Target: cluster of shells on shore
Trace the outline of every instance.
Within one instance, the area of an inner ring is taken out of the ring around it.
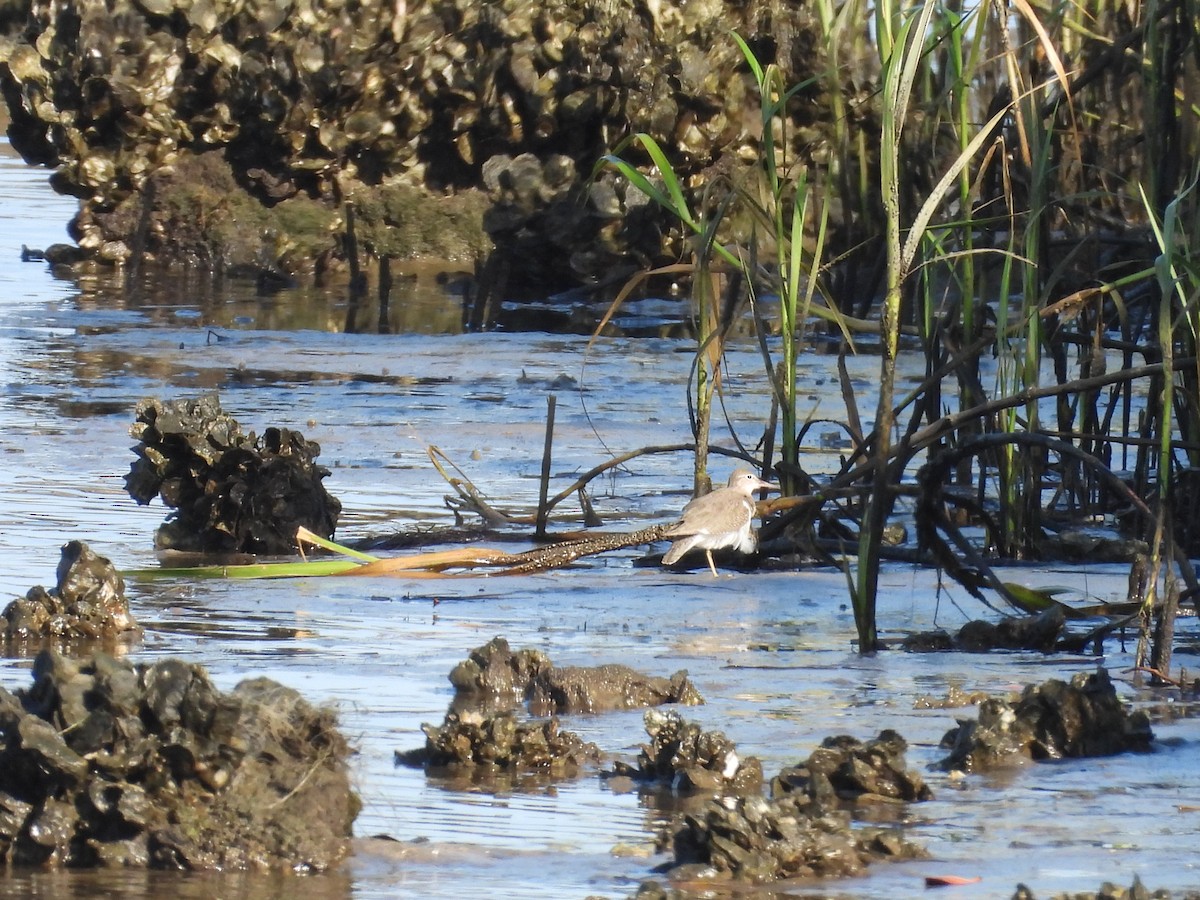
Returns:
[[[240,182],[265,204],[302,194],[333,202],[362,185],[411,183],[435,195],[464,191],[485,191],[495,210],[490,222],[499,243],[533,229],[578,276],[601,270],[630,249],[625,218],[641,215],[639,242],[659,232],[646,229],[644,196],[609,171],[593,180],[596,162],[631,133],[646,132],[660,141],[684,176],[755,155],[761,130],[753,78],[728,32],[738,30],[764,58],[776,60],[793,83],[824,66],[814,13],[783,2],[555,0],[546,3],[400,0],[351,4],[305,0],[110,0],[106,3],[35,0],[23,34],[0,42],[0,85],[11,110],[11,141],[28,161],[54,167],[55,188],[82,198],[73,236],[96,256],[119,261],[167,240],[144,210],[147,181],[187,156],[219,150]],[[797,145],[811,145],[826,106],[815,86],[792,105]],[[544,215],[547,208],[567,199],[574,215]]]
[[[350,786],[347,762],[350,748],[337,729],[334,713],[308,705],[297,692],[265,678],[248,679],[226,694],[214,688],[204,667],[171,658],[141,665],[97,651],[75,659],[47,650],[34,659],[32,687],[0,693],[0,863],[42,866],[238,870],[322,871],[345,857],[359,801]]]

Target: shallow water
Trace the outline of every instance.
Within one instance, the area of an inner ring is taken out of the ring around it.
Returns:
[[[134,658],[180,656],[206,665],[223,689],[248,676],[266,675],[340,709],[344,729],[358,744],[354,775],[364,800],[356,853],[337,873],[302,880],[133,873],[11,873],[0,881],[0,896],[241,897],[462,897],[486,889],[493,897],[626,897],[667,857],[654,849],[666,818],[635,794],[615,794],[595,777],[502,794],[457,790],[393,764],[393,751],[422,744],[421,722],[440,723],[452,693],[445,675],[473,648],[500,634],[515,647],[537,647],[561,665],[620,661],[658,675],[686,668],[708,702],[684,715],[727,733],[770,774],[804,757],[828,734],[846,733],[865,739],[894,727],[910,741],[909,764],[922,768],[942,757],[937,741],[963,711],[913,710],[914,698],[955,688],[998,692],[1089,669],[1096,660],[1035,655],[855,654],[843,575],[831,569],[710,576],[634,567],[636,548],[537,576],[430,580],[346,578],[252,582],[130,581],[131,606],[147,633]],[[345,303],[331,293],[289,320],[284,297],[264,301],[236,285],[214,292],[145,293],[123,303],[108,284],[85,296],[35,263],[19,263],[20,246],[60,241],[72,207],[0,145],[0,555],[0,600],[53,581],[60,544],[77,537],[127,570],[156,564],[151,544],[163,507],[138,507],[124,491],[134,404],[145,396],[175,398],[213,389],[245,429],[292,425],[320,443],[330,489],[345,505],[338,538],[351,540],[454,521],[424,447],[437,445],[502,508],[527,512],[535,505],[547,394],[558,395],[553,471],[556,490],[615,451],[688,440],[685,394],[690,358],[672,303],[647,304],[629,336],[601,340],[588,355],[586,336],[541,334],[454,335],[457,297],[431,294],[413,305],[441,303],[441,317],[421,312],[424,333],[344,334]],[[983,877],[979,884],[942,890],[938,897],[1008,897],[1020,880],[1041,896],[1141,876],[1151,887],[1200,887],[1195,851],[1200,815],[1176,807],[1200,804],[1199,725],[1179,706],[1128,687],[1132,647],[1109,641],[1104,661],[1134,701],[1162,705],[1156,754],[1030,766],[999,776],[954,779],[928,772],[936,800],[911,808],[912,837],[928,846],[932,860],[875,867],[854,881],[786,886],[794,896],[891,897],[916,895],[928,873]],[[667,518],[683,504],[690,483],[686,456],[648,456],[595,486],[595,506],[609,528],[624,530]],[[890,565],[884,572],[879,623],[887,636],[938,625],[953,628],[986,611],[959,590],[939,597],[932,572]],[[755,443],[768,402],[757,347],[747,343],[729,353],[728,414],[745,440]],[[1125,570],[1013,568],[1005,577],[1031,585],[1063,584],[1104,601],[1123,596]],[[612,753],[633,755],[644,736],[639,711],[565,718],[563,725]],[[821,417],[843,418],[831,358],[806,354],[801,365]],[[28,660],[2,660],[0,678],[9,689],[26,684]],[[873,383],[876,358],[848,360],[861,387]],[[816,472],[834,470],[837,459],[815,445],[806,457]],[[577,507],[567,502],[551,524],[578,528]],[[1197,648],[1195,619],[1180,621],[1180,643]]]

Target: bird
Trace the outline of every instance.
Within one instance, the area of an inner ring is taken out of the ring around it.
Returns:
[[[703,549],[714,578],[718,575],[712,556],[712,549],[733,548],[744,554],[752,553],[758,544],[752,525],[757,505],[751,495],[758,489],[778,490],[777,486],[761,479],[750,470],[738,469],[731,474],[726,486],[694,499],[684,507],[680,519],[662,534],[674,541],[662,559],[663,565],[671,565],[692,549]]]

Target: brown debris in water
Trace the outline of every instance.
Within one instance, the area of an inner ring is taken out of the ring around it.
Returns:
[[[668,678],[645,675],[619,663],[589,667],[557,667],[540,651],[528,649],[513,651],[503,637],[497,637],[471,652],[467,659],[455,666],[449,677],[456,690],[455,706],[492,705],[501,707],[527,700],[533,715],[588,713],[653,706],[669,703],[700,706],[704,700],[682,669]]]
[[[295,535],[301,526],[324,538],[332,537],[342,504],[328,493],[321,482],[330,471],[314,463],[321,447],[293,429],[271,427],[259,438],[253,433],[243,434],[237,421],[223,412],[217,394],[208,394],[197,400],[143,400],[136,407],[136,421],[129,431],[140,442],[133,449],[138,456],[125,478],[127,492],[140,504],[147,504],[157,495],[173,511],[155,535],[158,549],[224,553],[289,554],[296,549]]]
[[[1047,653],[1054,652],[1065,629],[1065,615],[1061,608],[1054,606],[1034,616],[1005,617],[996,622],[984,620],[973,620],[962,626],[956,634],[951,635],[944,631],[927,632],[910,635],[902,642],[903,649],[912,652],[939,652],[952,650],[981,653],[996,650],[1031,650]]]
[[[52,643],[60,649],[88,642],[97,642],[111,646],[119,639],[140,637],[141,630],[130,612],[121,575],[107,558],[97,555],[83,542],[71,541],[63,546],[57,572],[57,586],[48,592],[42,585],[31,588],[24,598],[12,601],[3,611],[5,652],[15,654],[38,650]]]
[[[77,662],[45,650],[34,662],[32,688],[11,693],[0,687],[0,863],[51,866],[138,867],[217,870],[270,869],[298,871],[327,869],[345,856],[360,802],[350,788],[346,760],[350,751],[332,712],[311,706],[294,691],[262,677],[244,681],[226,694],[214,688],[202,667],[171,658],[140,666],[98,652]]]
[[[1065,616],[1061,608],[1054,606],[1035,616],[1005,617],[996,623],[983,620],[976,620],[966,623],[959,631],[955,639],[955,648],[969,652],[987,652],[995,649],[1014,650],[1031,650],[1047,653],[1054,651],[1065,626]]]
[[[1106,670],[1099,667],[1095,672],[1078,674],[1068,683],[1056,679],[1027,687],[1017,702],[993,698],[981,702],[977,720],[963,720],[943,738],[942,745],[951,752],[940,764],[941,769],[975,772],[1028,759],[1038,760],[1110,755],[1130,751],[1148,751],[1153,737],[1146,713],[1126,711]]]

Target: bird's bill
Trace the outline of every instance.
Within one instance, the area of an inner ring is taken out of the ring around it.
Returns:
[[[756,477],[755,480],[755,488],[758,489],[774,491],[779,491],[780,489],[779,485],[766,481]]]

